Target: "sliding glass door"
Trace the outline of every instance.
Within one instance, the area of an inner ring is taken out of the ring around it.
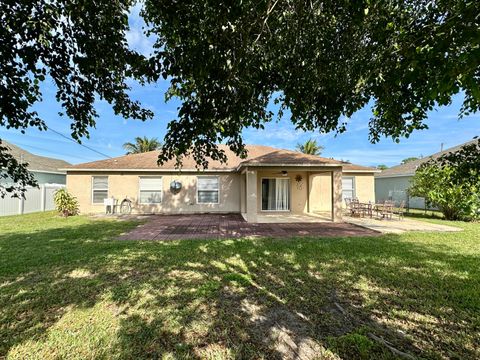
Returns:
[[[263,178],[262,181],[262,210],[273,211],[288,211],[289,209],[290,192],[289,179],[279,178]]]

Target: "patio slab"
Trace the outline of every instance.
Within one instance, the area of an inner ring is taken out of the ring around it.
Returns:
[[[360,226],[383,233],[387,233],[400,234],[409,231],[441,232],[453,232],[462,231],[462,229],[446,225],[429,223],[427,222],[415,220],[407,218],[400,220],[396,218],[392,219],[362,218],[344,216],[344,221],[348,222],[348,223]]]
[[[296,223],[247,223],[240,214],[204,214],[200,215],[152,215],[148,217],[146,222],[119,237],[123,240],[169,240],[192,239],[217,239],[270,237],[279,238],[314,236],[319,237],[372,236],[377,236],[381,234],[374,230],[348,223],[317,222],[307,223],[302,222]]]

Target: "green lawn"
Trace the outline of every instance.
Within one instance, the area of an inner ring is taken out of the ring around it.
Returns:
[[[114,240],[117,235],[133,227],[135,223],[90,219],[86,217],[58,218],[53,212],[16,217],[0,218],[0,358],[72,359],[197,358],[225,359],[234,358],[279,358],[296,351],[308,358],[316,350],[326,359],[347,358],[394,358],[392,352],[372,338],[372,334],[388,341],[398,350],[426,358],[480,358],[480,224],[454,223],[465,230],[459,233],[414,233],[368,238],[338,238],[318,239],[149,242]],[[288,344],[301,344],[301,348],[294,350]]]

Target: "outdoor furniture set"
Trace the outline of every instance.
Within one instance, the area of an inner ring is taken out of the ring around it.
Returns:
[[[389,220],[393,219],[393,215],[397,216],[399,220],[403,219],[404,215],[405,207],[405,201],[401,202],[398,207],[396,207],[394,201],[388,200],[381,203],[375,203],[369,202],[367,203],[361,202],[356,198],[346,198],[345,200],[347,213],[349,216],[356,217],[368,217],[373,218],[374,212],[377,218]]]

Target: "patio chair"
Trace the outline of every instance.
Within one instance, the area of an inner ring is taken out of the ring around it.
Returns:
[[[399,220],[403,220],[404,218],[405,209],[406,203],[405,201],[401,201],[399,206],[398,208],[394,208],[393,213],[397,215]]]
[[[347,209],[349,212],[350,216],[354,217],[355,216],[361,216],[362,210],[359,202],[357,198],[352,198],[349,202],[348,208]]]
[[[386,202],[385,200],[383,207],[380,208],[380,215],[385,219],[392,219],[393,214],[394,202],[389,200],[387,200]]]

